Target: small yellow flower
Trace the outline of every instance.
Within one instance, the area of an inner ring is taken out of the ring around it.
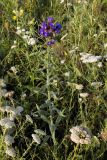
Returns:
[[[13,16],[12,18],[13,20],[17,20],[17,16]]]

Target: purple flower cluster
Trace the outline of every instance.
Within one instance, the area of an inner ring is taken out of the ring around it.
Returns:
[[[54,19],[52,17],[48,17],[47,20],[47,21],[42,22],[41,26],[39,31],[40,35],[46,38],[50,38],[50,40],[47,44],[47,45],[51,45],[50,46],[56,42],[56,40],[54,40],[54,36],[55,38],[56,34],[59,34],[62,27],[60,23],[56,22],[58,23],[54,23]]]

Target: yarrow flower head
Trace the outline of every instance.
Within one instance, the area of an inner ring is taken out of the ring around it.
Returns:
[[[14,138],[13,137],[9,135],[5,135],[5,142],[7,146],[8,144],[8,146],[12,145],[13,142],[14,144]]]
[[[91,142],[91,137],[92,139],[91,133],[87,128],[80,126],[74,126],[76,127],[72,127],[70,130],[71,134],[70,138],[72,142],[73,140],[74,143],[81,144],[90,144]]]
[[[14,148],[8,147],[6,150],[6,154],[10,156],[11,157],[15,157],[16,156],[16,152],[15,152]]]
[[[0,120],[0,125],[7,129],[11,128],[15,126],[15,123],[8,118],[4,118]]]
[[[55,38],[55,36],[60,33],[62,27],[60,23],[56,22],[58,23],[54,23],[54,18],[50,17],[48,17],[46,21],[42,22],[41,26],[39,30],[39,34],[44,37],[46,38],[50,38],[50,41],[48,41],[47,45],[51,46],[52,45],[57,41],[53,39]]]
[[[41,142],[40,137],[36,134],[32,134],[32,137],[35,143],[36,142],[38,144],[42,143]]]

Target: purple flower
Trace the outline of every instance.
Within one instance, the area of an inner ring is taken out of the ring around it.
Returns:
[[[55,25],[56,29],[60,29],[59,30],[62,28],[61,24],[57,22]]]
[[[55,31],[56,33],[60,33],[60,31],[62,27],[60,23],[56,23],[55,26]]]
[[[39,30],[39,34],[44,37],[46,37],[44,38],[50,37],[50,41],[46,44],[50,46],[52,45],[57,41],[55,40],[54,39],[57,33],[58,34],[59,34],[61,30],[62,27],[60,23],[56,22],[58,23],[54,23],[54,19],[52,17],[48,17],[47,20],[48,21],[43,21]]]
[[[56,40],[53,39],[51,40],[48,42],[47,41],[47,45],[51,46],[51,45],[55,44]]]
[[[53,22],[54,22],[54,18],[50,17],[48,17],[47,20],[48,23]]]
[[[46,29],[47,29],[47,25],[45,21],[43,22],[42,23],[41,28]]]
[[[44,35],[43,33],[44,37],[48,37],[49,35],[50,34],[46,31],[44,31]]]
[[[40,35],[43,35],[44,33],[43,27],[42,29],[41,27],[39,31]]]

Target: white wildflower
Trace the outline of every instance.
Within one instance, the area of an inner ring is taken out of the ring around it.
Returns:
[[[9,106],[3,106],[5,107],[0,107],[0,110],[3,112],[8,112],[8,113],[13,111],[13,108]]]
[[[11,121],[14,121],[17,115],[14,113],[10,114],[10,117],[9,117]]]
[[[13,66],[9,69],[15,74],[17,73],[17,72],[16,68],[17,67]]]
[[[70,76],[70,72],[65,72],[64,75],[65,77],[69,77]]]
[[[44,136],[47,134],[42,130],[40,129],[37,129],[33,131],[36,133]]]
[[[24,28],[20,31],[25,32],[26,30]]]
[[[7,90],[5,89],[1,89],[0,87],[0,97],[5,97],[5,95],[7,92]]]
[[[78,135],[74,134],[71,134],[70,138],[71,140],[72,141],[78,144],[79,144],[80,139]]]
[[[31,33],[28,31],[24,32],[28,35]]]
[[[12,110],[12,115],[13,113],[12,117],[14,118],[16,116],[20,116],[21,115],[21,111],[22,113],[24,109],[22,108],[24,107],[19,106],[17,107],[16,108]]]
[[[71,141],[72,141],[78,144],[90,144],[91,142],[91,134],[89,130],[87,128],[79,126],[74,126],[76,127],[72,127],[70,130],[71,134],[70,137]]]
[[[91,86],[99,87],[103,85],[102,82],[93,82],[92,81]]]
[[[94,33],[93,37],[97,37],[99,35],[95,34]]]
[[[20,29],[16,31],[16,34],[20,35],[22,32]]]
[[[26,40],[27,40],[31,37],[27,35],[23,35],[22,38]]]
[[[89,57],[85,59],[84,58],[82,62],[85,63],[91,63],[96,62],[102,58],[101,56],[91,56]]]
[[[98,62],[97,66],[100,68],[103,66],[102,62]]]
[[[36,134],[32,134],[32,137],[34,141],[38,144],[42,143],[41,142],[40,137]]]
[[[33,121],[31,117],[29,116],[31,115],[26,115],[26,121],[31,122],[29,123],[33,123]]]
[[[0,120],[0,125],[7,129],[10,128],[14,127],[15,125],[15,123],[8,118],[4,118]]]
[[[12,148],[8,147],[6,150],[6,154],[12,157],[15,157],[16,156],[16,152],[15,152],[14,148]]]
[[[96,61],[101,60],[102,56],[96,56],[89,53],[85,53],[84,52],[80,53],[81,58],[79,59],[81,59],[83,63],[89,63],[98,62]]]
[[[10,122],[7,122],[4,126],[6,129],[11,128],[15,126],[15,123],[12,121],[8,121]]]
[[[9,135],[5,135],[5,140],[3,141],[7,144],[6,145],[10,146],[8,145],[12,145],[13,142],[14,144],[14,138],[13,137]]]
[[[5,93],[4,97],[12,97],[14,93],[14,91],[10,91],[6,93]]]
[[[11,108],[10,106],[4,106],[4,108],[6,112],[10,112]]]
[[[36,43],[36,39],[34,38],[30,38],[28,42],[28,45],[35,45]]]
[[[18,41],[14,40],[14,44],[18,43],[16,42]]]
[[[0,79],[0,87],[6,87],[6,85],[3,79]]]
[[[61,4],[64,3],[64,0],[61,0],[60,2]]]
[[[22,93],[21,98],[22,100],[26,98],[27,94],[26,96],[26,93]]]
[[[79,102],[82,102],[82,98],[79,98]]]
[[[75,84],[75,88],[78,90],[82,90],[83,89],[83,85],[81,84]]]
[[[20,30],[20,28],[21,27],[17,26],[17,30]]]
[[[91,56],[92,54],[84,52],[82,52],[80,53],[81,59],[82,60]]]
[[[63,64],[65,63],[65,59],[63,59],[63,61],[62,59],[60,63]]]
[[[4,118],[0,120],[0,125],[3,126],[9,121],[11,120],[8,118]]]
[[[22,111],[23,113],[23,109],[24,110],[22,106],[17,106],[16,109],[16,111],[21,113]]]
[[[87,0],[79,0],[75,1],[79,4],[85,5],[83,4],[87,5],[88,4]]]
[[[84,92],[85,93],[80,93],[80,97],[85,98],[89,96],[89,94]]]

